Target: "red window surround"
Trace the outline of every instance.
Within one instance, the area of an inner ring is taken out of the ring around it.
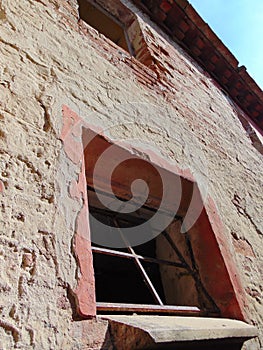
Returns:
[[[198,264],[199,272],[206,289],[218,306],[223,317],[233,318],[241,320],[245,320],[245,313],[246,299],[233,258],[230,252],[224,232],[224,227],[217,213],[216,207],[211,197],[208,197],[206,203],[202,203],[200,193],[195,197],[196,207],[202,205],[203,208],[199,217],[191,231],[191,237],[193,244],[193,251]],[[63,106],[63,126],[60,138],[62,140],[65,152],[67,156],[73,163],[81,165],[78,182],[72,180],[70,185],[69,192],[72,198],[78,200],[83,199],[83,206],[77,217],[75,233],[73,232],[75,244],[74,247],[80,274],[77,286],[74,292],[78,312],[80,316],[85,317],[96,316],[96,310],[95,289],[88,215],[87,182],[85,173],[90,164],[89,159],[84,159],[83,138],[83,132],[91,132],[95,134],[99,134],[104,141],[105,148],[109,140],[101,134],[101,130],[86,123],[74,112],[68,106]],[[185,181],[196,184],[194,179],[190,172],[186,170],[182,170],[152,152],[144,149],[143,153],[148,155],[154,165],[166,170]],[[135,148],[140,151],[135,145],[129,145],[125,144],[125,148],[125,152],[132,152]],[[117,148],[119,152],[124,151],[124,149],[118,146]],[[179,210],[184,210],[184,208],[179,208]]]

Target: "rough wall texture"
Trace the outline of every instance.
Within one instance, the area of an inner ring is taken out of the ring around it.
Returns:
[[[81,198],[70,195],[70,185],[73,180],[78,181],[81,164],[76,164],[69,159],[64,150],[60,138],[62,127],[62,105],[67,105],[87,122],[108,129],[108,134],[117,139],[139,140],[149,144],[165,158],[175,163],[181,168],[188,168],[208,190],[216,205],[224,225],[228,244],[238,267],[248,302],[246,313],[248,322],[262,327],[263,306],[262,289],[262,219],[261,206],[262,179],[261,175],[262,155],[254,145],[240,120],[244,115],[208,76],[173,43],[155,28],[140,20],[146,40],[155,59],[155,66],[150,69],[132,59],[95,31],[77,20],[77,1],[49,0],[1,0],[0,4],[1,40],[0,95],[0,167],[1,225],[0,248],[1,269],[0,288],[0,349],[98,349],[102,347],[110,349],[105,322],[76,320],[74,313],[74,291],[77,286],[78,266],[73,249],[76,218],[82,206]],[[260,349],[260,341],[254,340],[247,344],[248,349]]]

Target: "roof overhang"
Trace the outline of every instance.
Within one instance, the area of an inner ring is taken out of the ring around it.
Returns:
[[[263,128],[263,93],[261,89],[247,72],[245,66],[239,66],[239,63],[235,57],[199,15],[187,0],[133,0],[135,4],[145,11],[150,17],[155,22],[170,35],[170,37],[186,50],[207,72],[213,76],[220,85],[248,116],[253,122],[258,129],[262,132]]]

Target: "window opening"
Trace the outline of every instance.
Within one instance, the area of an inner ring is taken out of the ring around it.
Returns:
[[[79,8],[79,15],[82,20],[97,30],[116,44],[128,52],[132,55],[133,51],[130,43],[128,37],[125,26],[113,16],[97,4],[86,0],[78,0]]]
[[[175,217],[173,223],[155,239],[132,248],[121,233],[122,227],[133,226],[146,221],[149,215],[153,215],[154,211],[150,208],[139,209],[140,213],[125,214],[113,212],[97,206],[96,195],[93,188],[88,185],[89,213],[108,225],[117,228],[119,233],[125,244],[125,248],[110,249],[93,244],[92,248],[94,263],[95,281],[97,308],[98,312],[124,312],[155,313],[204,315],[208,313],[209,315],[218,313],[218,309],[210,297],[202,286],[189,240],[186,234],[182,235],[184,242],[180,242],[180,249],[174,239],[176,224],[178,229],[182,222],[183,217]],[[186,299],[183,294],[189,294],[189,287],[193,297]],[[91,225],[91,236],[96,233]]]
[[[84,152],[83,161],[79,179],[79,190],[78,197],[82,199],[83,205],[77,216],[78,226],[74,235],[75,244],[74,249],[79,267],[82,273],[77,276],[78,282],[76,290],[77,310],[78,314],[84,316],[94,316],[96,312],[95,283],[92,259],[91,238],[91,232],[95,241],[103,246],[112,246],[112,241],[107,239],[107,232],[102,225],[98,224],[102,229],[94,236],[92,226],[88,219],[89,206],[105,210],[90,195],[92,191],[88,191],[88,196],[83,193],[85,183],[92,188],[99,189],[108,195],[114,193],[115,202],[117,196],[127,201],[134,198],[137,202],[136,209],[142,202],[141,215],[138,209],[133,218],[146,218],[147,208],[149,213],[157,209],[158,219],[153,224],[169,222],[160,220],[160,207],[163,214],[176,213],[177,217],[165,230],[190,267],[185,274],[181,273],[181,269],[163,264],[159,266],[166,305],[136,305],[137,309],[162,310],[170,305],[174,309],[178,306],[196,305],[201,311],[205,310],[210,315],[215,311],[217,315],[244,320],[245,316],[245,295],[231,253],[227,245],[222,245],[224,238],[224,228],[214,202],[209,195],[205,203],[198,186],[188,169],[181,169],[166,161],[158,155],[147,149],[139,147],[133,143],[123,147],[97,131],[91,128],[79,128],[80,117],[66,106],[63,106],[63,116],[64,124],[61,136],[68,158],[75,163],[78,155],[82,156],[82,152],[77,135],[82,137]],[[176,262],[180,262],[178,257],[163,234],[156,237],[155,258]],[[137,232],[136,227],[123,233],[133,241],[133,246],[137,242],[143,242],[143,232]],[[131,185],[136,179],[141,179],[146,183],[148,192],[147,199],[143,194],[147,192],[139,186],[134,197]],[[187,221],[190,217],[193,209],[201,212],[195,223]],[[181,234],[179,227],[181,222],[189,224],[189,229]],[[139,252],[139,247],[135,247],[135,254],[150,257],[149,253]],[[179,197],[176,193],[178,184],[181,189]],[[175,281],[171,281],[171,268],[176,272],[172,275]],[[162,186],[161,178],[165,180],[166,186]],[[127,234],[127,232],[135,232],[134,236]],[[144,228],[149,241],[149,232]],[[118,305],[118,301],[114,306],[116,311]],[[165,205],[161,204],[165,198]],[[74,144],[76,149],[72,148]]]

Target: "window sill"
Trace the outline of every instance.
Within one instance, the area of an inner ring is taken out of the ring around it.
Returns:
[[[114,339],[115,343],[117,349],[135,349],[160,348],[164,349],[168,346],[179,344],[179,349],[189,348],[190,349],[201,342],[205,345],[215,345],[224,343],[225,345],[232,344],[237,344],[237,348],[241,348],[243,342],[257,336],[257,328],[240,321],[228,319],[209,318],[197,317],[163,316],[143,315],[107,315],[100,318],[108,320],[110,325],[111,333]]]
[[[142,313],[151,314],[171,314],[179,316],[200,316],[202,311],[198,307],[184,306],[160,305],[155,305],[135,304],[113,303],[106,303],[99,302],[97,305],[97,312],[120,313],[129,313],[138,314]]]

